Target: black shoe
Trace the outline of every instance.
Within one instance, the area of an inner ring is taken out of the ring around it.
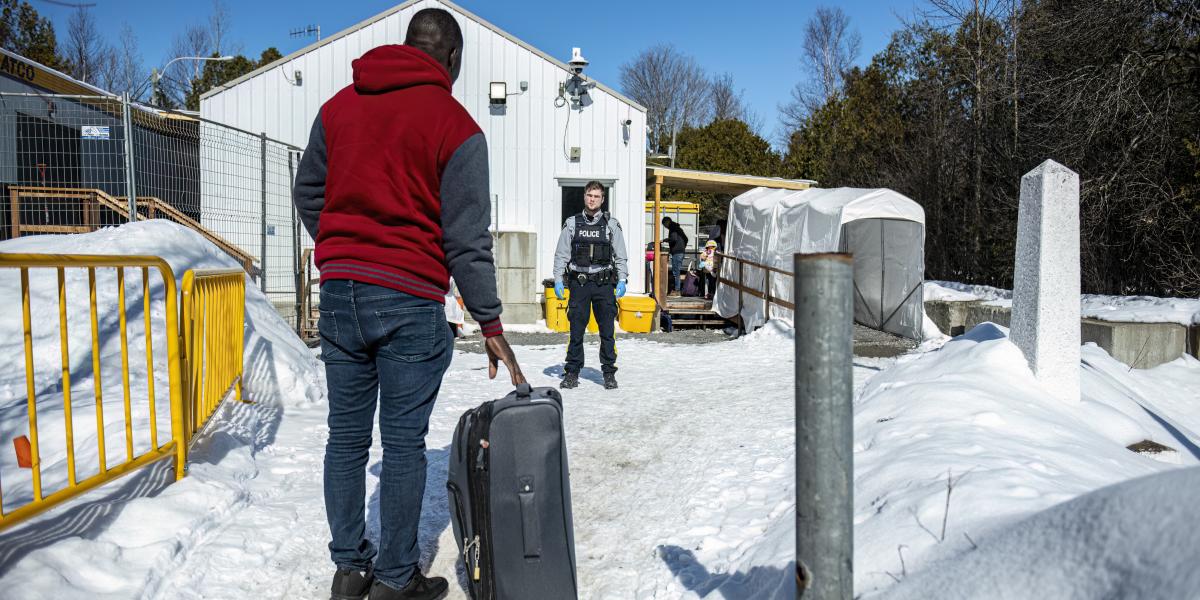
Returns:
[[[576,388],[579,384],[579,376],[577,372],[566,372],[565,376],[560,384],[560,389],[571,389]]]
[[[381,581],[376,581],[370,590],[369,600],[440,600],[448,594],[448,583],[446,579],[441,577],[427,578],[418,569],[404,589],[397,590],[385,584]]]
[[[603,377],[603,384],[605,389],[617,389],[618,385],[615,378],[615,374],[611,373],[605,373]]]
[[[334,576],[331,588],[330,600],[361,600],[367,596],[374,581],[373,567],[369,567],[366,571],[338,568]]]

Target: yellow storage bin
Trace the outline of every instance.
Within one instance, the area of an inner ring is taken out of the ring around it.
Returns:
[[[648,333],[653,330],[654,318],[657,306],[655,300],[647,296],[626,296],[618,299],[619,313],[619,324],[624,331],[632,333]]]
[[[564,300],[558,300],[553,287],[548,287],[544,289],[546,321],[547,327],[557,332],[570,332],[570,325],[567,312],[570,290],[564,289]],[[586,328],[588,332],[598,333],[598,325],[593,310]]]

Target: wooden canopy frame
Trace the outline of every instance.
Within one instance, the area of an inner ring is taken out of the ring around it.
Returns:
[[[666,308],[666,295],[660,292],[664,289],[663,257],[660,252],[661,236],[660,216],[661,212],[661,191],[664,186],[682,190],[737,195],[758,187],[777,189],[804,190],[816,186],[817,182],[812,180],[792,179],[700,171],[667,167],[647,166],[647,187],[652,188],[654,206],[652,220],[654,235],[654,281],[655,299],[661,308]]]

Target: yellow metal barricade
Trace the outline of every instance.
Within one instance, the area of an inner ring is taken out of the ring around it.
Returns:
[[[245,272],[239,269],[187,271],[182,282],[182,325],[186,398],[186,437],[189,441],[207,422],[225,397],[231,392],[240,401],[243,360],[243,339],[245,296]]]
[[[0,528],[7,528],[47,509],[160,459],[174,456],[177,479],[183,477],[187,450],[184,428],[175,278],[171,268],[162,258],[147,256],[0,254],[0,269],[20,269],[21,307],[33,500],[7,513],[0,508]],[[58,321],[61,355],[61,368],[67,475],[66,486],[49,494],[44,494],[39,443],[37,391],[35,386],[30,284],[30,269],[57,270]],[[89,307],[96,410],[99,469],[96,474],[81,480],[77,479],[72,414],[70,360],[68,342],[66,269],[88,269]],[[106,462],[102,390],[99,365],[100,346],[96,294],[96,268],[115,268],[119,288],[121,344],[126,440],[126,459],[114,467]],[[133,446],[130,387],[128,366],[130,359],[126,336],[125,275],[127,270],[141,270],[146,338],[146,359],[148,367],[148,398],[150,417],[150,449],[135,456]],[[166,311],[165,316],[171,426],[171,436],[160,445],[157,429],[154,393],[154,362],[151,325],[150,272],[152,268],[157,270],[164,282]],[[3,507],[3,491],[0,487],[0,507]]]
[[[187,271],[182,284],[182,302],[178,301],[174,273],[164,260],[153,256],[0,254],[0,269],[20,270],[21,311],[28,421],[28,444],[32,483],[32,500],[6,512],[3,482],[0,478],[0,531],[141,467],[167,457],[175,457],[175,479],[185,476],[189,445],[226,396],[241,397],[245,303],[244,271],[238,269]],[[58,410],[58,406],[39,406],[36,379],[30,275],[32,269],[54,269],[57,273],[57,321],[61,363],[62,414],[66,457],[66,483],[61,489],[45,494],[39,443],[38,410]],[[81,479],[77,478],[75,427],[72,418],[72,377],[69,345],[67,269],[86,269],[91,340],[91,364],[94,388],[98,473]],[[100,312],[97,302],[97,269],[115,268],[123,401],[125,460],[110,467],[106,450],[101,355]],[[133,397],[130,384],[130,357],[126,299],[126,273],[141,271],[147,377],[145,398]],[[171,435],[160,444],[155,397],[154,338],[166,341]],[[157,269],[164,286],[166,332],[153,332],[150,269]],[[150,449],[135,453],[133,406],[148,403]]]

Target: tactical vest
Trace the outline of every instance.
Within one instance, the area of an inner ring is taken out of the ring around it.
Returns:
[[[608,217],[601,217],[596,224],[587,224],[585,217],[581,214],[575,217],[575,229],[572,241],[572,262],[577,269],[586,269],[593,266],[607,267],[612,265],[613,249],[608,230]]]

